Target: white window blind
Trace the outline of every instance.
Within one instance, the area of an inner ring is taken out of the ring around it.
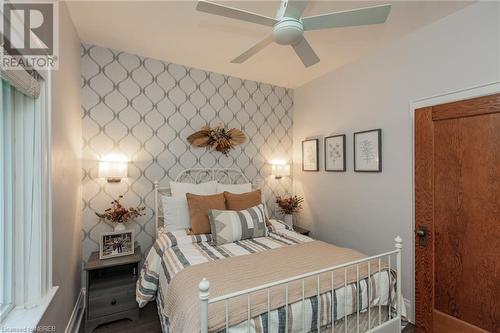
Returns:
[[[42,92],[37,99],[25,89],[21,89],[5,79],[0,79],[0,195],[0,321],[13,309],[27,309],[36,307],[52,285],[50,267],[51,260],[50,243],[50,189],[49,120],[46,96],[44,92],[45,85],[41,84]]]
[[[40,82],[27,72],[23,70],[7,70],[0,67],[0,78],[2,78],[12,86],[24,94],[31,97],[37,98],[40,93]],[[4,58],[9,56],[4,54]]]
[[[12,116],[12,112],[6,112],[11,109],[12,95],[11,87],[5,81],[0,79],[0,105],[1,109],[0,120],[0,318],[1,320],[12,307],[12,276],[13,272],[12,265],[12,252],[13,200],[13,183],[12,164],[6,161],[11,159],[13,145],[12,128],[8,125],[13,123]]]

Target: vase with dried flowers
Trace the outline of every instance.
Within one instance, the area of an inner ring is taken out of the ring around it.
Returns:
[[[106,209],[104,213],[100,213],[96,212],[97,216],[113,223],[114,225],[114,231],[125,231],[125,224],[131,219],[144,215],[145,206],[135,207],[125,208],[120,202],[124,195],[119,195],[118,199],[114,199],[111,203],[112,206]]]
[[[296,196],[290,196],[286,197],[276,196],[276,202],[278,206],[281,213],[284,214],[284,221],[288,226],[293,227],[293,214],[299,212],[302,208],[302,204],[304,200],[301,196],[294,195]]]

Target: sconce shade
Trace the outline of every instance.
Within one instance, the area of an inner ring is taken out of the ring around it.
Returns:
[[[271,162],[272,170],[272,174],[275,178],[276,179],[281,179],[282,177],[286,177],[290,176],[290,165],[283,161],[277,160],[279,161],[273,161]]]
[[[109,182],[120,182],[122,178],[126,178],[128,175],[128,163],[126,159],[121,157],[106,157],[105,159],[99,162],[99,170],[98,170],[100,178],[105,178]]]

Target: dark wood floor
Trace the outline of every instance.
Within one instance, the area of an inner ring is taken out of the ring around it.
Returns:
[[[161,333],[161,327],[155,302],[150,302],[145,308],[141,309],[141,315],[139,320],[133,321],[126,319],[117,321],[99,326],[93,333],[121,333],[125,332],[130,333]],[[401,332],[406,333],[414,333],[414,326],[410,324]]]

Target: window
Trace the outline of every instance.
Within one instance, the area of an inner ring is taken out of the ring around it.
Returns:
[[[25,309],[34,309],[44,302],[45,298],[52,290],[51,267],[51,242],[50,147],[50,116],[48,104],[48,85],[38,73],[30,74],[24,71],[17,70],[9,72],[0,71],[0,235],[0,321],[9,320],[10,314]],[[30,321],[17,324],[28,327],[37,324],[37,320],[34,324]]]

